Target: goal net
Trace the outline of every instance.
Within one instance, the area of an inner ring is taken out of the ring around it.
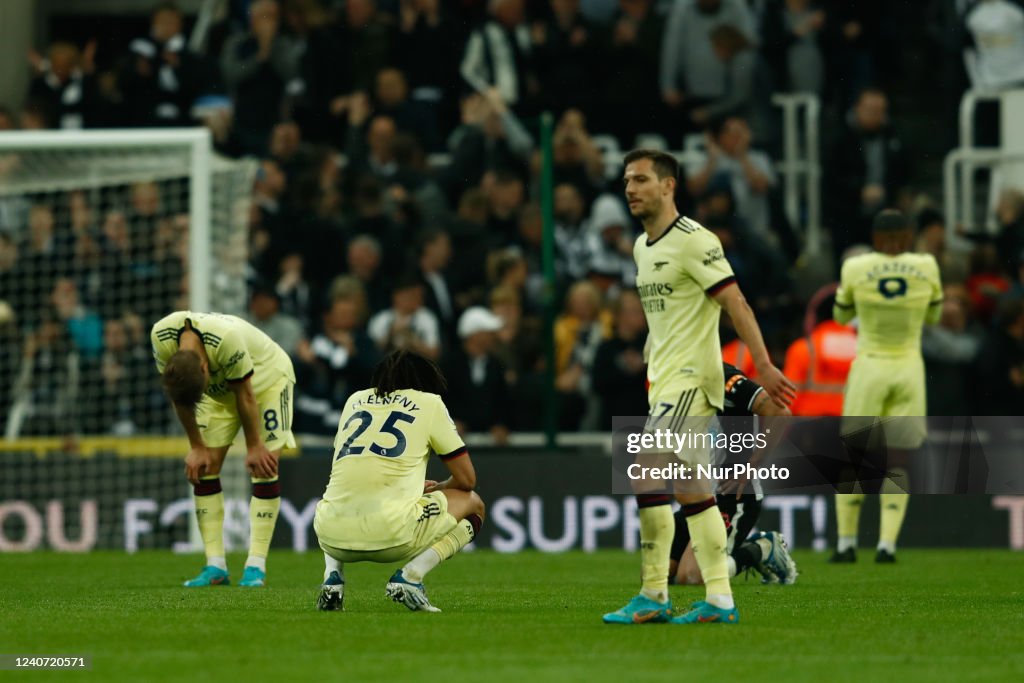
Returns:
[[[0,492],[0,552],[8,539],[32,540],[33,529],[14,503],[30,505],[45,519],[47,506],[58,503],[69,512],[61,521],[66,538],[76,539],[76,529],[121,537],[124,515],[110,507],[133,495],[152,495],[163,506],[188,495],[181,467],[181,431],[162,392],[148,340],[151,325],[172,310],[187,308],[239,314],[245,311],[248,221],[256,162],[228,160],[213,154],[207,130],[171,130],[0,133],[0,454],[4,459]],[[136,437],[173,437],[174,444]],[[90,518],[90,500],[96,507],[96,525]],[[167,545],[157,534],[152,543]]]
[[[254,164],[214,157],[204,131],[101,131],[89,133],[14,133],[0,136],[0,342],[0,424],[7,439],[30,436],[166,433],[172,424],[153,369],[147,331],[155,320],[180,307],[236,313],[244,312],[247,223]]]

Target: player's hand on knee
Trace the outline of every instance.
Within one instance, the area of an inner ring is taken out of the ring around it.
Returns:
[[[246,459],[246,465],[252,477],[261,478],[272,478],[277,476],[278,466],[278,460],[276,456],[268,450],[264,444],[261,443],[248,449]]]
[[[185,459],[185,474],[188,481],[194,485],[198,484],[201,477],[207,473],[212,463],[212,458],[207,447],[197,447],[191,449]]]

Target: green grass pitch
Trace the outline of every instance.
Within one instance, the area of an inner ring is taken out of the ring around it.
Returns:
[[[312,607],[322,568],[318,554],[273,553],[269,560],[269,587],[186,589],[177,586],[198,570],[201,559],[162,552],[0,556],[0,654],[90,654],[93,658],[92,671],[2,672],[0,680],[245,682],[462,680],[525,682],[687,680],[761,681],[1005,681],[1024,680],[1024,555],[1006,551],[906,550],[894,566],[875,566],[870,551],[862,551],[858,565],[827,565],[824,554],[795,553],[803,574],[795,587],[763,586],[753,579],[734,582],[742,622],[738,626],[602,625],[600,615],[622,605],[638,589],[639,557],[621,552],[501,555],[483,551],[456,557],[427,578],[432,600],[445,611],[439,615],[411,613],[385,599],[382,591],[392,567],[350,564],[345,613],[319,613]],[[701,596],[703,589],[673,586],[671,595],[678,610]],[[229,560],[236,581],[244,558],[237,555]]]

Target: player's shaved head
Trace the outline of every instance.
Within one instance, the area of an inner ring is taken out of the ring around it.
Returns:
[[[197,352],[186,350],[180,350],[170,357],[166,364],[162,378],[162,384],[170,400],[176,405],[187,408],[194,409],[200,400],[206,388],[208,379],[203,367],[202,360]]]
[[[885,209],[877,214],[873,221],[873,229],[875,232],[888,234],[905,231],[910,229],[910,223],[901,211],[894,209]]]
[[[906,216],[900,211],[893,209],[887,209],[878,213],[873,220],[873,230],[872,239],[875,250],[886,254],[895,255],[911,249],[914,236],[913,230]]]
[[[647,149],[635,149],[626,154],[624,161],[624,165],[628,165],[638,160],[647,159],[651,161],[653,170],[659,179],[669,178],[678,179],[679,167],[678,162],[674,156],[670,154],[659,150]]]

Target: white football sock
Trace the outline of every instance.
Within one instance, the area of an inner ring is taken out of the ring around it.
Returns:
[[[244,566],[249,567],[254,567],[265,573],[266,569],[266,558],[252,555],[249,555]]]
[[[324,553],[325,568],[324,575],[324,580],[328,579],[332,572],[336,571],[344,581],[344,575],[342,565],[340,562],[326,553]]]
[[[715,594],[706,596],[706,602],[716,607],[723,609],[731,609],[735,607],[735,603],[731,594]]]
[[[848,549],[856,549],[857,541],[856,537],[839,537],[838,542],[837,548],[840,553],[844,552]]]
[[[206,562],[207,566],[212,566],[227,572],[226,558],[221,556],[215,556],[213,557],[208,557]]]
[[[405,579],[413,583],[422,583],[423,577],[440,563],[442,559],[440,554],[432,548],[428,548],[419,555],[411,560],[402,568],[402,572]]]

